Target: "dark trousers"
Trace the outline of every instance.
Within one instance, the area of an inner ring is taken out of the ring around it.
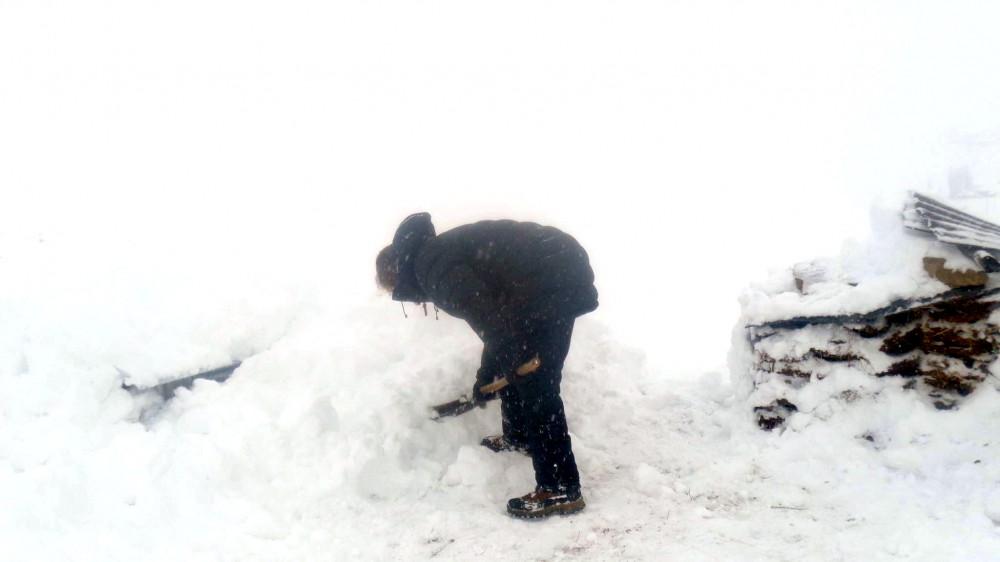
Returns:
[[[503,432],[508,439],[525,444],[532,458],[537,486],[551,490],[578,488],[580,484],[579,475],[572,449],[560,389],[563,364],[569,350],[574,323],[574,319],[562,319],[534,328],[527,340],[527,350],[538,354],[542,364],[534,373],[518,379],[517,383],[502,390],[500,394]]]

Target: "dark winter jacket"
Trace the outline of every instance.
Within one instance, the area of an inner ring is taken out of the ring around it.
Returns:
[[[598,306],[597,291],[587,253],[573,237],[555,228],[532,223],[507,220],[483,221],[458,227],[436,236],[429,214],[422,213],[409,216],[398,228],[393,243],[399,269],[399,277],[393,293],[394,301],[431,302],[453,316],[466,320],[485,342],[501,341],[521,334],[535,326],[563,318],[571,319],[595,310]]]

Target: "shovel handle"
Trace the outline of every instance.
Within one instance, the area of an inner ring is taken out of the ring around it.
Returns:
[[[471,401],[468,397],[464,396],[459,399],[432,407],[433,413],[432,420],[439,421],[446,417],[457,416],[472,410],[478,405],[483,405],[483,403],[475,402]],[[515,370],[516,375],[521,376],[526,376],[536,371],[542,363],[538,356],[523,364]],[[486,394],[494,393],[504,388],[509,384],[506,378],[502,378],[493,382],[483,386],[479,389],[481,393]]]
[[[517,376],[526,376],[536,371],[541,366],[540,357],[536,356],[518,367],[515,372]],[[483,386],[478,390],[484,394],[494,393],[510,385],[505,377]]]

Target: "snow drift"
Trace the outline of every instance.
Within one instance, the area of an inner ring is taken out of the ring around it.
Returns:
[[[0,540],[12,560],[209,560],[562,559],[707,560],[857,559],[986,560],[1000,550],[1000,457],[995,434],[1000,408],[996,393],[977,392],[959,412],[938,412],[900,392],[848,405],[825,423],[794,423],[782,434],[759,432],[719,369],[690,374],[650,363],[597,318],[581,318],[564,374],[564,399],[589,508],[577,516],[537,522],[513,521],[503,512],[506,498],[525,493],[534,484],[529,460],[517,454],[494,454],[476,445],[481,436],[499,429],[497,404],[442,422],[429,421],[427,407],[469,390],[481,345],[464,323],[411,310],[409,320],[385,297],[360,298],[347,305],[327,287],[267,282],[236,275],[192,281],[183,271],[150,273],[143,267],[123,268],[108,276],[102,263],[81,263],[76,248],[58,241],[28,242],[25,251],[10,251],[0,265],[0,407]],[[149,382],[234,360],[246,360],[227,383],[195,383],[143,423],[139,413],[150,404],[122,390],[118,369]],[[886,439],[878,449],[857,434],[874,428]]]

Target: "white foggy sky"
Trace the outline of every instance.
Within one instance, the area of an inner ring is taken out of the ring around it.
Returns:
[[[259,2],[125,0],[98,2],[3,2],[0,9],[0,242],[33,236],[80,245],[79,262],[146,264],[149,268],[238,271],[296,282],[306,277],[326,280],[352,298],[370,290],[373,256],[406,213],[427,210],[441,230],[478,218],[518,217],[562,226],[590,250],[603,300],[598,316],[654,356],[692,368],[723,363],[740,288],[772,267],[836,252],[844,238],[864,233],[869,202],[876,194],[920,187],[963,156],[949,143],[958,135],[1000,130],[999,6],[984,2]]]

